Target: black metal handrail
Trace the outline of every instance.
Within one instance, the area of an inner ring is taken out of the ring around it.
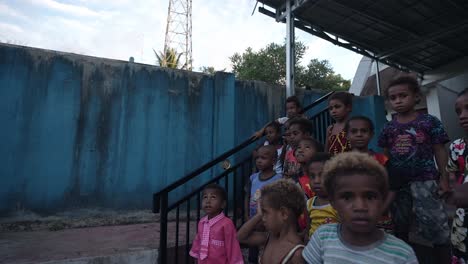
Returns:
[[[179,263],[179,246],[180,218],[181,208],[185,203],[185,218],[186,222],[185,227],[185,248],[182,250],[184,263],[189,263],[190,229],[192,224],[196,225],[200,218],[201,194],[203,188],[209,184],[216,182],[218,183],[223,182],[227,195],[227,202],[224,211],[227,216],[231,217],[237,228],[244,222],[245,207],[243,199],[244,197],[242,189],[245,185],[248,176],[251,174],[253,165],[251,156],[234,165],[230,168],[201,184],[189,193],[169,204],[169,195],[172,191],[194,179],[198,176],[257,141],[258,139],[251,137],[235,147],[227,151],[188,174],[184,177],[174,182],[158,192],[153,194],[153,213],[160,213],[160,234],[159,257],[159,263]],[[168,224],[169,212],[175,210],[175,242],[173,254],[169,254],[168,249]],[[309,119],[314,121],[316,132],[324,129],[329,125],[321,126],[329,123],[329,117],[327,109],[324,109]],[[302,113],[308,111],[326,100],[334,92],[329,92],[312,103],[308,106],[303,108]],[[196,203],[196,212],[195,223],[191,222],[191,204],[194,199]],[[169,255],[173,255],[174,262],[168,262]],[[322,138],[322,132],[320,132],[318,137]],[[241,188],[240,193],[237,188]]]
[[[308,118],[312,121],[312,122],[314,129],[315,134],[314,135],[315,139],[322,143],[323,144],[325,144],[327,135],[327,129],[333,122],[333,121],[330,115],[327,107],[324,108],[324,109],[317,113],[313,116]]]
[[[176,181],[153,195],[153,213],[159,213],[160,209],[160,198],[162,193],[171,191],[186,183],[192,179],[206,171],[221,162],[225,160],[232,155],[245,148],[258,140],[252,137],[251,137],[232,149],[227,151],[216,158],[208,162],[197,169],[193,171],[186,176]]]
[[[316,106],[329,98],[335,91],[331,91],[319,98],[309,105],[303,108],[301,112],[301,114],[306,112]]]

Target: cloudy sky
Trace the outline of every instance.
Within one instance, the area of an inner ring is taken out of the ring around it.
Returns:
[[[136,62],[155,64],[155,57],[152,49],[159,51],[163,49],[167,15],[168,0],[0,0],[0,41],[29,46],[95,56],[125,60],[133,56]],[[285,24],[276,23],[273,19],[257,12],[251,16],[256,0],[193,0],[193,50],[194,68],[197,69],[202,66],[213,66],[218,70],[225,69],[230,70],[229,57],[250,47],[257,50],[272,42],[283,43],[285,36]],[[296,37],[306,44],[308,48],[304,61],[308,61],[312,58],[326,59],[330,61],[335,71],[349,80],[353,77],[361,56],[345,49],[333,45],[321,39],[297,30]]]

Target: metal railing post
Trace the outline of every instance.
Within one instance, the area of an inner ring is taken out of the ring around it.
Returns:
[[[167,241],[168,219],[168,193],[163,191],[160,195],[160,235],[159,256],[159,263],[167,263]]]
[[[291,0],[286,0],[286,59],[286,95],[287,97],[291,96],[295,94],[295,86],[294,88],[295,80],[295,74],[294,70],[295,66],[295,50],[294,21],[294,17],[292,13],[291,6]]]

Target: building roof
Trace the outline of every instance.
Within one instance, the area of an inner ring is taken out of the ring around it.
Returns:
[[[464,0],[291,0],[295,21],[295,27],[351,50],[371,58],[376,59],[388,65],[402,70],[423,73],[434,70],[468,56],[468,1]],[[273,17],[278,21],[284,21],[285,13],[285,0],[259,0],[259,2],[265,4],[259,8],[259,12]]]

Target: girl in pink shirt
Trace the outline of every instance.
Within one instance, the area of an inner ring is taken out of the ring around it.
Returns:
[[[222,212],[226,203],[226,194],[223,188],[216,184],[210,184],[205,187],[202,196],[202,207],[207,216],[202,218],[198,224],[198,232],[193,242],[189,255],[196,259],[198,264],[222,263],[231,264],[244,263],[238,240],[237,240],[235,227],[232,221]]]

